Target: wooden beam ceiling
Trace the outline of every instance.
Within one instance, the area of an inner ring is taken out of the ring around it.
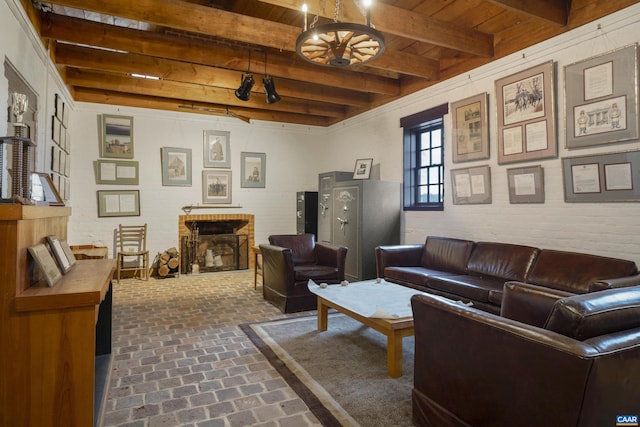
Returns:
[[[380,57],[368,63],[343,69],[310,64],[295,55],[295,40],[300,33],[303,20],[300,0],[142,0],[134,3],[124,0],[55,0],[49,3],[20,1],[43,40],[75,99],[81,101],[228,116],[248,120],[262,120],[309,125],[328,126],[492,61],[636,3],[632,0],[393,0],[376,0],[371,12],[372,24],[385,36],[386,50]],[[334,2],[322,0],[305,0],[309,7],[308,22],[328,23],[334,17]],[[256,82],[249,101],[241,101],[234,94],[245,72],[252,72]],[[272,77],[282,101],[267,105],[261,79],[267,73]],[[343,0],[343,20],[351,22],[364,22],[363,14],[354,1]],[[155,76],[156,80],[134,77],[135,75]]]

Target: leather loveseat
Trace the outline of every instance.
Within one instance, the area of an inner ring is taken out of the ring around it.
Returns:
[[[315,236],[311,234],[299,235],[269,235],[269,245],[263,244],[259,245],[263,261],[263,297],[285,313],[317,309],[317,296],[308,290],[307,284],[310,279],[317,282],[338,283],[344,279],[347,248],[343,246],[339,247],[315,242]]]
[[[572,294],[580,294],[612,288],[640,285],[640,277],[636,264],[632,261],[586,254],[553,250],[498,242],[476,242],[468,240],[429,236],[423,244],[383,246],[376,247],[376,265],[378,277],[426,292],[473,304],[476,307],[495,314],[500,313],[505,283],[513,281],[532,284]]]
[[[412,396],[414,424],[421,427],[503,427],[507,426],[530,427],[550,426],[559,427],[599,427],[617,424],[618,417],[638,415],[640,398],[640,287],[636,286],[562,297],[563,292],[528,284],[510,283],[505,288],[503,308],[509,307],[509,315],[496,315],[437,295],[421,294],[412,297],[415,332],[415,364]],[[537,303],[531,304],[532,293]]]

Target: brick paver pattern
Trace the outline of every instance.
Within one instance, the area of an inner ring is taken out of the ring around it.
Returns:
[[[107,401],[104,410],[103,426],[153,427],[191,426],[196,427],[238,427],[242,426],[287,427],[320,426],[319,422],[304,403],[237,326],[242,323],[280,318],[282,313],[262,298],[262,288],[253,289],[253,270],[236,272],[220,272],[145,281],[131,278],[113,284],[113,360]]]

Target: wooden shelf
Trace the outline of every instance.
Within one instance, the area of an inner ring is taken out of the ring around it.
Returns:
[[[44,242],[47,235],[54,235],[63,240],[67,238],[67,223],[72,209],[67,207],[0,205],[0,270],[3,276],[0,285],[0,426],[85,427],[100,425],[101,405],[104,399],[111,356],[112,275],[115,270],[115,260],[103,259],[81,260],[52,287],[30,287],[30,272],[33,262],[28,253],[28,248]]]
[[[15,297],[15,311],[22,312],[80,307],[99,304],[103,300],[116,267],[115,259],[96,259],[94,260],[78,260],[72,269],[52,287],[31,287]]]

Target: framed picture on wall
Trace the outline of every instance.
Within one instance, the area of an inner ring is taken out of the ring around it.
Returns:
[[[555,84],[554,62],[550,61],[495,81],[498,113],[498,163],[501,164],[556,157],[557,153],[556,127],[554,90]]]
[[[98,217],[113,217],[136,216],[140,216],[140,205],[139,190],[102,190],[97,191],[98,203]]]
[[[232,187],[232,173],[230,170],[220,171],[204,170],[202,175],[203,183],[203,204],[227,204],[231,203]]]
[[[453,202],[455,204],[492,204],[491,180],[490,167],[487,165],[482,166],[451,170]]]
[[[528,167],[507,169],[509,196],[509,200],[511,204],[528,203],[544,203],[545,199],[544,186],[544,172],[542,167],[540,165]]]
[[[167,147],[161,147],[162,169],[162,186],[192,186],[192,162],[191,149]]]
[[[94,162],[96,178],[96,184],[139,185],[138,161],[118,160],[98,160]],[[68,176],[65,164],[65,170],[60,172],[67,176]]]
[[[266,184],[266,153],[241,152],[241,187],[246,188],[265,188]]]
[[[640,202],[640,151],[631,151],[629,152],[602,154],[562,158],[565,195],[565,202]]]
[[[565,66],[566,148],[578,148],[636,139],[638,138],[638,46],[634,44],[609,53]]]
[[[205,130],[204,133],[203,153],[204,167],[217,168],[231,168],[230,149],[230,132],[224,131]]]
[[[452,138],[453,148],[453,163],[469,161],[489,158],[489,143],[488,112],[487,108],[488,102],[488,95],[486,92],[466,99],[451,103],[451,109],[453,116],[453,134]]]
[[[101,124],[102,130],[100,150],[100,156],[107,158],[118,158],[133,159],[134,155],[133,121],[133,117],[104,114],[101,117]]]

